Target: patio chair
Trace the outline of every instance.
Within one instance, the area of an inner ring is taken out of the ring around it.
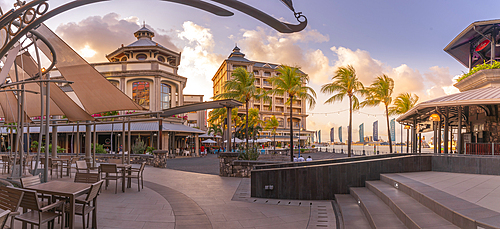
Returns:
[[[72,165],[77,162],[78,158],[76,157],[74,157],[70,159],[67,164],[63,164],[61,167],[62,170],[66,169],[69,174],[70,178],[71,178],[72,175],[71,174]],[[63,156],[60,157],[63,158]]]
[[[92,184],[92,185],[87,195],[76,198],[75,213],[77,215],[81,215],[82,217],[83,228],[86,228],[85,223],[85,216],[91,214],[89,213],[96,210],[95,205],[91,205],[91,202],[93,202],[97,196],[102,185],[103,181],[102,180]],[[65,207],[65,213],[67,213],[66,216],[69,216],[69,209]],[[87,219],[87,227],[89,226],[89,222],[90,216],[88,216]]]
[[[6,223],[11,212],[10,210],[5,210],[7,211],[0,212],[0,229],[3,229]]]
[[[8,167],[10,166],[11,162],[11,160],[9,156],[4,155],[4,156],[1,157],[2,161],[2,174],[3,174],[8,171]]]
[[[131,168],[131,174],[127,175],[126,174],[126,178],[137,178],[138,187],[138,191],[140,191],[141,183],[143,189],[143,173],[145,166],[146,162],[142,162],[140,168]],[[129,186],[131,185],[130,183]]]
[[[123,177],[119,172],[117,169],[117,168],[116,164],[101,164],[101,173],[105,174],[106,175],[102,178],[107,181],[106,182],[105,188],[107,189],[109,179],[110,180],[115,180],[115,195],[117,192],[117,188],[118,180],[122,178],[122,182],[124,182]]]
[[[52,176],[54,167],[56,170],[56,176],[57,178],[58,171],[58,167],[59,167],[58,163],[54,163],[51,158],[49,158],[48,163],[48,169],[50,172],[51,178]],[[46,158],[40,158],[40,164],[44,166],[45,166],[45,162]]]
[[[60,209],[64,209],[65,205],[65,200],[57,201],[49,205],[43,207],[38,198],[38,193],[35,191],[27,190],[23,190],[24,194],[20,205],[23,209],[23,211],[30,210],[28,212],[15,216],[15,220],[19,220],[19,221],[33,225],[36,225],[40,228],[43,224],[48,223],[48,228],[54,228],[55,219],[62,216],[61,229],[65,228],[64,227],[64,219],[62,211],[58,212],[55,210]]]
[[[3,186],[0,186],[0,209],[1,209],[5,211],[10,211],[10,216],[12,216],[11,221],[10,228],[14,228],[14,216],[21,214],[18,210],[19,207],[24,193],[23,192],[22,190],[12,188]],[[4,223],[3,225],[0,219],[0,228],[4,228],[5,221]]]
[[[41,184],[41,179],[40,175],[36,175],[38,176],[31,176],[23,177],[19,180],[21,180],[21,187],[23,188],[27,188],[27,187],[39,184]],[[50,199],[50,196],[42,194],[39,194],[39,199],[40,197],[43,201],[43,205],[47,205]],[[46,199],[48,200],[45,200]]]
[[[100,181],[100,175],[97,173],[76,173],[75,176],[74,182],[77,183],[95,183]]]
[[[76,162],[76,167],[77,173],[99,173],[99,172],[95,170],[90,170],[92,169],[88,168],[86,161],[80,160],[82,161],[76,161],[75,164]]]

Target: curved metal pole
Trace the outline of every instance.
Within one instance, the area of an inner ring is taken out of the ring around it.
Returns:
[[[283,33],[291,33],[303,30],[307,25],[307,18],[300,13],[294,13],[300,24],[295,25],[282,22],[259,10],[244,3],[234,0],[211,0],[227,6],[249,15],[262,22]],[[60,6],[51,11],[47,12],[34,20],[15,35],[3,48],[0,52],[0,57],[4,56],[11,47],[22,37],[45,21],[61,13],[81,6],[99,2],[109,1],[111,0],[77,0]],[[213,13],[219,16],[231,16],[233,13],[212,4],[198,0],[162,0],[165,1],[187,5]],[[14,11],[10,11],[0,18],[0,26],[4,26],[35,5],[46,1],[48,0],[34,0]]]

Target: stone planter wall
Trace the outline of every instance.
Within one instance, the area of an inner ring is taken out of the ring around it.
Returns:
[[[259,165],[270,164],[281,163],[276,161],[264,161],[242,160],[238,160],[238,153],[219,153],[220,167],[220,176],[229,177],[250,177],[252,171],[255,165]]]
[[[160,168],[167,168],[167,163],[168,151],[166,150],[155,150],[154,149],[153,154],[152,166]]]

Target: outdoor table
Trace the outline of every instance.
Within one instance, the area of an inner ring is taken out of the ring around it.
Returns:
[[[54,180],[56,181],[52,181],[31,186],[24,188],[27,189],[36,191],[39,193],[65,197],[69,200],[69,228],[72,229],[74,228],[75,208],[75,198],[89,191],[92,184],[83,183],[79,183],[60,181]],[[97,217],[96,210],[93,210],[92,221],[93,228],[97,228]],[[96,206],[96,199],[93,202],[95,208]]]
[[[130,168],[132,168],[132,165],[130,164],[116,164],[117,169],[121,169],[122,175],[122,192],[125,192],[125,184],[126,172],[128,171],[129,174],[131,174]],[[102,164],[114,164],[112,163],[100,163],[99,167]],[[130,184],[131,180],[131,178],[128,178],[128,183]],[[106,186],[108,183],[108,181],[106,181]],[[130,185],[129,186],[130,189]]]
[[[61,171],[60,173],[62,179],[63,176],[63,165],[64,163],[69,164],[69,161],[72,159],[64,158],[52,158],[52,161],[55,162],[59,163],[60,161],[61,165]],[[67,176],[69,176],[69,172],[68,174],[69,171],[67,171]]]

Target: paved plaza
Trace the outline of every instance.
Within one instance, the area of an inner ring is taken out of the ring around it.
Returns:
[[[111,181],[107,190],[103,189],[98,199],[98,228],[143,228],[147,229],[162,228],[195,228],[199,229],[208,228],[260,228],[283,228],[298,229],[324,227],[334,227],[335,221],[331,201],[298,201],[251,199],[250,194],[249,178],[239,178],[221,177],[217,175],[156,168],[147,166],[144,173],[144,189],[138,192],[136,183],[132,183],[132,188],[127,188],[125,193],[120,191],[114,195],[115,181]],[[201,161],[212,161],[218,158],[211,156],[204,158],[188,158],[193,163],[201,163]],[[76,228],[82,228],[81,217],[76,216]],[[73,181],[68,176],[58,180]],[[21,227],[20,223],[16,223],[16,228]],[[120,189],[121,182],[117,185]]]

